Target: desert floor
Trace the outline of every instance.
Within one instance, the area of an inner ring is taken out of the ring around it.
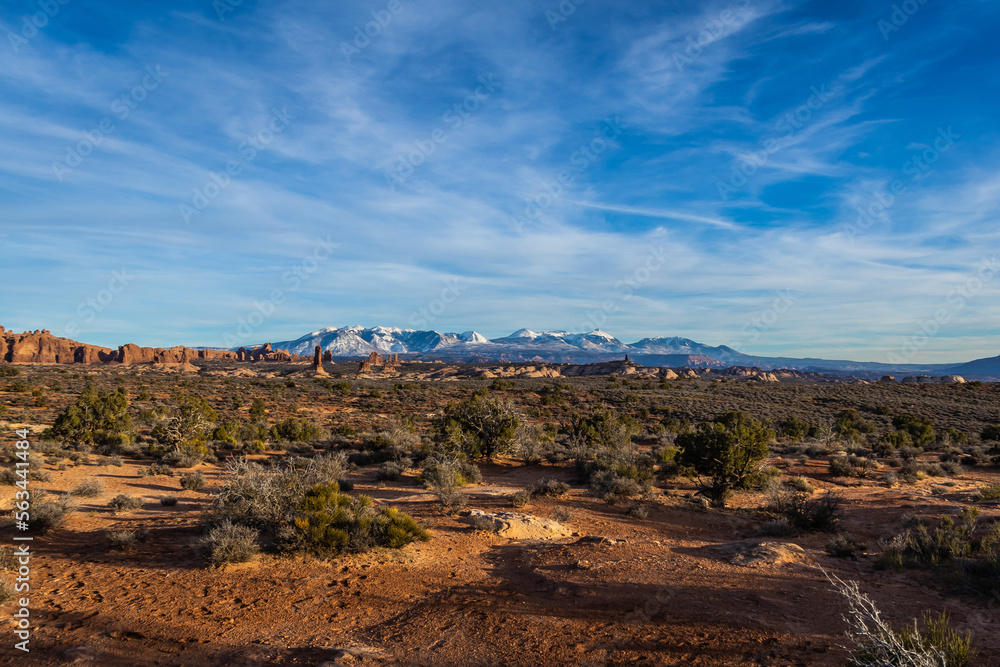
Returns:
[[[979,507],[981,525],[1000,519],[999,501],[977,502],[977,489],[1000,480],[997,467],[975,466],[954,475],[889,486],[879,478],[833,477],[827,457],[772,453],[771,461],[785,477],[804,476],[822,493],[833,489],[845,498],[839,530],[867,546],[854,560],[826,555],[830,532],[778,537],[761,536],[767,494],[744,491],[724,510],[704,506],[687,478],[656,482],[643,519],[630,515],[627,504],[609,505],[578,484],[561,498],[539,497],[514,510],[509,495],[542,478],[574,481],[569,463],[525,465],[511,459],[482,465],[483,482],[465,488],[469,509],[552,517],[557,510],[571,512],[568,536],[521,540],[474,530],[462,516],[443,516],[433,493],[417,483],[417,471],[409,470],[399,481],[377,481],[373,465],[349,473],[355,490],[409,513],[429,527],[431,541],[325,561],[263,553],[255,562],[214,569],[205,566],[199,517],[224,477],[223,462],[198,465],[210,483],[200,491],[181,490],[177,476],[139,476],[151,459],[125,455],[121,467],[54,457],[45,467],[47,481],[32,481],[32,488],[63,494],[90,477],[105,482],[102,495],[82,499],[64,526],[34,539],[30,593],[33,630],[30,654],[14,651],[13,621],[7,612],[0,663],[22,665],[307,665],[334,664],[489,665],[844,665],[846,605],[823,572],[860,583],[895,627],[902,627],[927,610],[950,612],[953,626],[971,631],[983,665],[1000,662],[1000,599],[955,589],[929,569],[875,570],[879,542],[901,531],[905,517],[955,516],[963,505]],[[412,406],[359,396],[331,398],[300,378],[297,389],[233,384],[233,374],[183,376],[166,373],[80,372],[46,368],[27,370],[20,378],[44,389],[51,402],[35,407],[18,392],[0,393],[10,408],[0,419],[0,432],[12,442],[15,428],[50,426],[56,411],[71,403],[84,382],[153,387],[154,402],[168,403],[175,384],[210,396],[223,409],[235,391],[272,398],[272,422],[291,403],[319,421],[373,427],[406,411],[423,415],[476,386],[422,384]],[[930,414],[943,424],[973,423],[970,432],[1000,414],[999,394],[987,384],[985,394],[958,387],[910,388],[798,386],[720,387],[692,383],[656,393],[659,387],[632,387],[646,404],[699,417],[732,405],[768,417],[787,412],[823,417],[823,410],[887,403]],[[139,527],[148,529],[148,538],[127,552],[108,550],[107,531]],[[138,494],[146,504],[135,511],[112,514],[107,501],[120,493]],[[790,403],[794,395],[826,397],[815,410]],[[0,508],[11,508],[16,487],[2,486]],[[696,405],[723,391],[720,407]],[[177,506],[161,507],[159,497],[177,495]],[[393,382],[366,381],[392,394]],[[277,385],[282,373],[278,368],[267,382]],[[270,451],[253,458],[280,457],[284,452]],[[614,400],[600,395],[593,402],[614,405]],[[520,390],[537,399],[534,385]]]

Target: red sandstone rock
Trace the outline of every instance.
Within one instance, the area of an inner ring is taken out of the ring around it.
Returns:
[[[47,364],[70,363],[100,363],[109,359],[111,351],[106,348],[81,344],[69,339],[52,336],[48,330],[40,330],[30,333],[13,334],[0,326],[0,360],[12,363],[40,363]]]
[[[225,350],[195,350],[178,345],[167,349],[143,347],[133,344],[122,345],[115,350],[97,346],[83,344],[69,339],[53,336],[49,330],[43,329],[15,334],[0,325],[0,362],[52,364],[88,364],[118,363],[126,365],[144,363],[175,364],[186,364],[195,359],[220,359],[242,361],[261,360],[283,362],[301,360],[286,350],[273,350],[269,343],[251,352],[243,348],[236,352]]]

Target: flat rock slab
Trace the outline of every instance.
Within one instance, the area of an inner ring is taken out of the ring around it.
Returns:
[[[509,539],[540,539],[571,536],[573,531],[557,521],[530,515],[509,512],[489,513],[477,510],[471,510],[461,519],[467,523]]]
[[[778,565],[806,560],[808,557],[803,548],[793,543],[765,542],[742,542],[724,545],[720,548],[732,564],[748,567],[760,567],[770,565]]]

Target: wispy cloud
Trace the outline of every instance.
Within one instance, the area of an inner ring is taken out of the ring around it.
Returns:
[[[702,224],[729,230],[739,230],[739,226],[728,221],[677,211],[662,209],[649,209],[618,205],[605,204],[594,202],[572,201],[573,204],[587,208],[623,213],[643,217],[648,217]]]
[[[538,3],[516,0],[501,7],[442,0],[409,3],[349,62],[341,49],[371,17],[372,5],[289,1],[243,5],[220,22],[211,6],[140,6],[127,16],[69,3],[53,24],[18,53],[0,48],[0,189],[1,279],[5,326],[55,329],[121,265],[137,266],[129,291],[78,336],[98,343],[195,344],[217,340],[323,236],[340,248],[272,317],[260,337],[287,338],[331,324],[402,325],[454,276],[469,285],[433,326],[502,335],[520,326],[571,330],[657,247],[671,259],[612,314],[604,328],[624,339],[671,333],[723,344],[780,290],[795,290],[795,306],[746,351],[879,358],[946,296],[951,285],[1000,243],[996,226],[998,133],[990,124],[1000,82],[991,39],[1000,11],[987,3],[928,4],[888,43],[881,37],[875,10],[787,0],[634,4],[588,0],[553,31]],[[936,128],[951,126],[965,137],[852,243],[843,232],[877,191],[890,187],[912,157],[933,146]],[[987,349],[997,286],[989,284],[916,359],[960,359]],[[240,156],[242,142],[265,127],[274,107],[288,107],[295,119],[242,169],[189,226],[182,223],[177,207]],[[485,74],[502,83],[502,90],[446,134],[415,174],[393,190],[386,187],[385,170],[441,127]],[[107,116],[116,126],[61,183],[51,169]],[[566,169],[574,175],[534,222],[517,233],[509,219]],[[133,89],[148,66],[162,66],[165,82],[121,121],[110,106]],[[605,120],[618,117],[627,125],[611,146],[584,158]],[[729,197],[720,199],[717,182],[731,183],[740,170],[751,172]],[[21,20],[16,7],[4,7],[0,19],[8,28]]]

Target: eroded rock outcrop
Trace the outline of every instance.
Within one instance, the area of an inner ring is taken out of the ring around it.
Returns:
[[[392,371],[396,369],[400,366],[399,358],[397,353],[391,355],[387,358],[383,358],[378,352],[372,351],[367,359],[359,363],[358,373],[363,373]]]
[[[107,348],[82,344],[72,340],[54,336],[47,330],[39,330],[17,334],[3,329],[0,333],[0,349],[2,362],[15,363],[63,364],[82,363],[105,363],[111,361],[114,353]]]
[[[285,350],[273,350],[269,343],[251,352],[242,348],[237,352],[225,350],[196,350],[181,346],[166,348],[143,347],[133,344],[122,345],[115,349],[85,344],[69,339],[52,335],[49,330],[15,333],[0,326],[0,362],[14,363],[61,364],[80,364],[85,365],[115,363],[124,365],[147,364],[186,365],[196,359],[220,359],[246,361],[297,361],[302,358]]]
[[[577,365],[569,365],[561,369],[561,374],[568,377],[591,376],[633,376],[659,377],[661,369],[654,367],[645,367],[629,360],[626,355],[625,360]]]
[[[312,366],[312,373],[319,375],[329,375],[323,368],[323,355],[321,346],[316,345],[314,349],[314,354]]]

